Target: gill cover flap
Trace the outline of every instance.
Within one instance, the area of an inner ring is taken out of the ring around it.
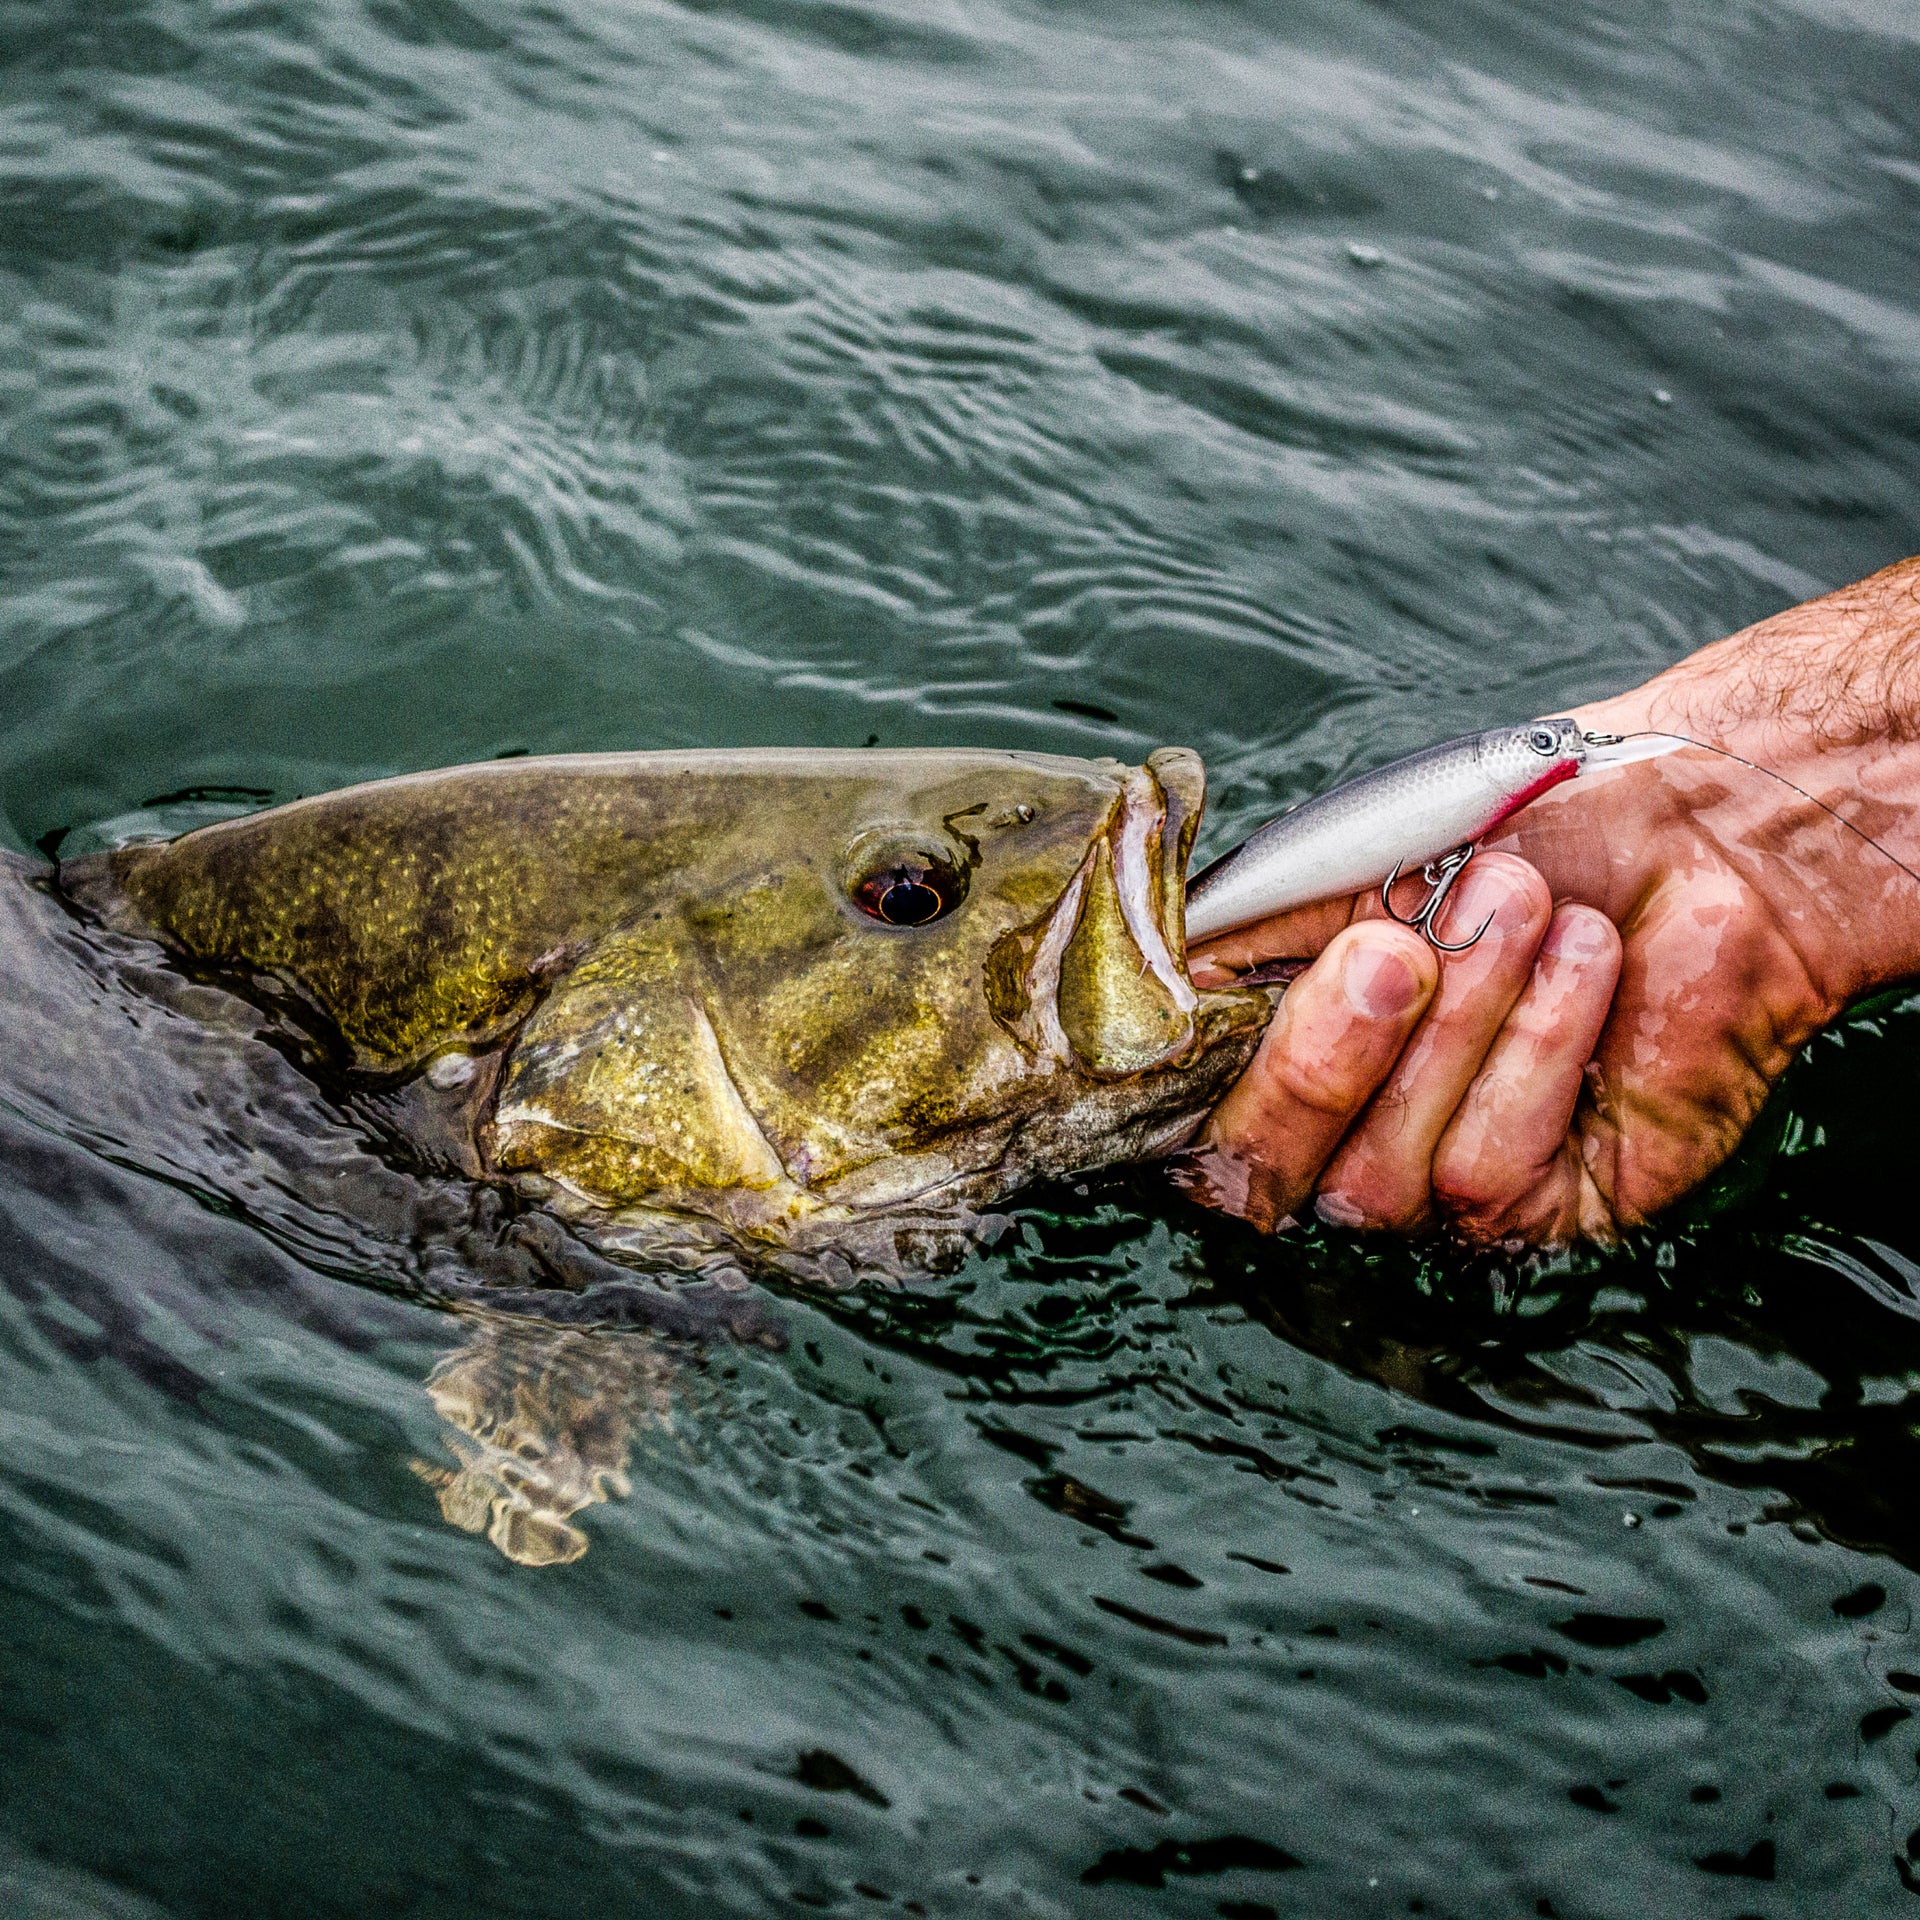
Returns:
[[[562,982],[526,1020],[506,1066],[493,1121],[492,1157],[499,1168],[544,1173],[604,1204],[618,1206],[700,1190],[773,1190],[792,1186],[785,1169],[735,1085],[709,1018],[670,952],[623,940],[604,949]]]

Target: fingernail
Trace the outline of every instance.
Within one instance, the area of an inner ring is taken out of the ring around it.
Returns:
[[[1360,940],[1349,951],[1342,966],[1341,985],[1346,998],[1357,1011],[1372,1019],[1387,1019],[1405,1014],[1421,996],[1424,983],[1408,959],[1393,947]]]
[[[1532,909],[1526,890],[1500,870],[1474,868],[1464,876],[1448,909],[1450,928],[1454,912],[1470,927],[1490,919],[1491,926],[1504,931],[1525,921]]]
[[[1343,1196],[1330,1192],[1323,1192],[1315,1197],[1314,1205],[1316,1214],[1325,1223],[1347,1229],[1359,1229],[1367,1226],[1367,1218],[1361,1210]]]
[[[1577,961],[1597,958],[1606,951],[1610,943],[1608,923],[1595,912],[1575,910],[1556,914],[1542,943],[1541,951],[1550,956]]]

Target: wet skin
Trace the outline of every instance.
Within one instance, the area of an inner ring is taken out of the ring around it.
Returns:
[[[1442,1226],[1470,1241],[1542,1244],[1611,1236],[1652,1216],[1717,1169],[1739,1141],[1801,1045],[1854,999],[1920,974],[1920,883],[1899,864],[1920,869],[1920,691],[1908,664],[1920,647],[1920,563],[1910,562],[1721,641],[1634,692],[1576,711],[1591,729],[1676,729],[1777,770],[1879,841],[1877,849],[1777,782],[1704,753],[1688,752],[1565,785],[1528,808],[1474,860],[1447,913],[1449,935],[1494,915],[1486,937],[1466,954],[1442,957],[1386,917],[1371,893],[1300,910],[1226,936],[1191,957],[1196,981],[1224,985],[1239,969],[1284,957],[1316,958],[1291,988],[1249,1071],[1218,1106],[1184,1180],[1196,1196],[1274,1227],[1310,1204],[1339,1224],[1419,1232]]]

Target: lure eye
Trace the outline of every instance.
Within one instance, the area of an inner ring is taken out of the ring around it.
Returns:
[[[1555,729],[1544,726],[1537,726],[1530,729],[1527,734],[1527,743],[1532,750],[1543,755],[1550,755],[1559,747],[1559,736]]]
[[[949,849],[940,835],[926,836],[882,833],[864,836],[855,846],[843,874],[846,896],[863,915],[886,926],[905,928],[925,926],[948,915],[963,902],[967,891],[968,863],[958,847]]]

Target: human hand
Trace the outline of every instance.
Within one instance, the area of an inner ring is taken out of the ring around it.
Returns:
[[[1180,1179],[1195,1195],[1272,1227],[1308,1202],[1339,1223],[1419,1231],[1445,1226],[1470,1241],[1540,1243],[1609,1238],[1681,1196],[1730,1154],[1798,1048],[1855,995],[1920,972],[1920,854],[1920,783],[1909,698],[1886,670],[1899,638],[1920,632],[1920,569],[1911,564],[1711,647],[1641,690],[1578,713],[1592,730],[1676,729],[1777,769],[1816,801],[1748,769],[1696,752],[1572,781],[1525,809],[1466,869],[1440,931],[1454,938],[1493,915],[1485,936],[1465,953],[1439,957],[1366,894],[1303,909],[1217,939],[1191,955],[1197,982],[1223,985],[1244,968],[1284,957],[1318,958],[1289,989],[1253,1064],[1218,1107]],[[1857,817],[1878,847],[1843,828],[1821,805]],[[1859,698],[1844,712],[1833,697],[1842,684]]]

